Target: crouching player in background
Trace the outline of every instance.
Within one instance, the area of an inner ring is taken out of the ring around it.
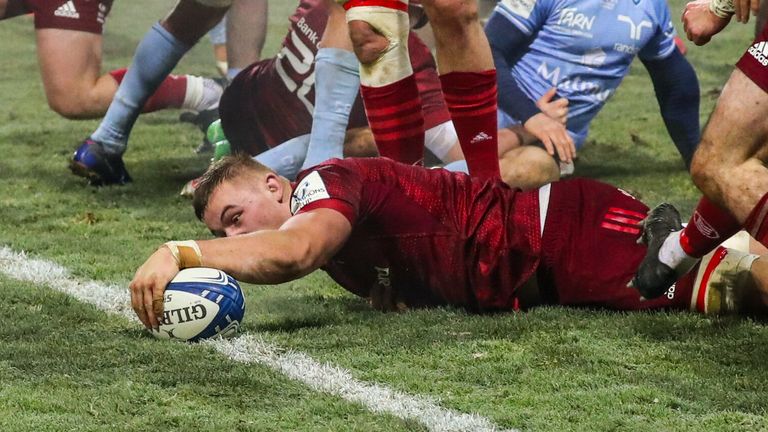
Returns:
[[[50,108],[63,117],[70,119],[93,119],[104,115],[126,73],[126,68],[113,70],[102,75],[101,71],[103,28],[112,7],[113,0],[74,0],[70,1],[50,0],[0,0],[0,20],[9,19],[22,14],[33,13],[39,65],[46,96]],[[167,108],[179,108],[199,111],[215,107],[223,90],[213,80],[190,75],[169,75],[159,82],[159,86],[140,108],[145,113]]]
[[[496,179],[483,180],[458,173],[406,165],[382,158],[332,160],[302,172],[294,184],[246,156],[221,159],[205,174],[193,200],[196,214],[218,238],[214,240],[174,242],[160,247],[138,270],[130,285],[133,308],[146,327],[157,327],[165,286],[183,268],[202,266],[218,268],[245,282],[272,285],[293,280],[322,267],[340,286],[361,297],[368,297],[376,308],[386,310],[443,305],[453,305],[477,312],[524,309],[543,304],[602,307],[620,310],[660,309],[693,309],[710,312],[743,311],[761,312],[768,281],[768,261],[735,250],[719,249],[708,263],[682,277],[666,295],[654,300],[645,300],[628,285],[647,248],[637,243],[648,208],[627,193],[610,185],[584,179],[562,181],[523,193]],[[651,217],[660,212],[677,215],[671,205],[661,205]]]

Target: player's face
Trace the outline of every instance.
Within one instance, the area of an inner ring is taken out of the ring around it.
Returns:
[[[214,190],[209,199],[208,205],[203,215],[203,221],[213,234],[219,237],[229,237],[267,229],[277,229],[291,216],[288,206],[283,197],[284,192],[283,185],[276,176],[272,175],[266,178],[262,177],[255,179],[250,177],[238,178],[223,182]]]

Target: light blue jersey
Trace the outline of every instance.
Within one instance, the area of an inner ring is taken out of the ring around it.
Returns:
[[[502,0],[493,12],[502,16],[524,33],[532,37],[532,42],[512,68],[512,74],[518,86],[531,100],[536,101],[551,87],[557,87],[558,95],[569,100],[569,111],[567,127],[577,146],[581,146],[586,138],[590,122],[613,93],[629,70],[630,65],[636,54],[645,61],[666,58],[675,50],[675,31],[670,19],[669,10],[664,0]],[[499,126],[504,127],[516,123],[507,116],[501,115]]]

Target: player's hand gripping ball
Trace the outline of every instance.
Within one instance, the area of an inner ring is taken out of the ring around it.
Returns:
[[[157,331],[152,331],[153,335],[161,339],[172,339],[192,342],[215,337],[231,337],[238,333],[244,314],[245,306],[243,293],[237,281],[221,270],[210,268],[189,268],[180,271],[174,279],[167,286],[164,295],[164,311]]]

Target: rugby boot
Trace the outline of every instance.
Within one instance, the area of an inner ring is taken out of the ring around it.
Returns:
[[[92,186],[116,185],[122,185],[132,182],[132,177],[128,174],[123,161],[121,155],[111,155],[107,154],[100,143],[88,138],[76,149],[69,164],[70,170],[76,175],[86,178]]]
[[[649,299],[659,297],[670,287],[674,284],[678,277],[677,271],[660,261],[659,252],[666,238],[672,233],[683,229],[680,214],[675,207],[667,203],[662,203],[650,211],[642,223],[643,227],[642,240],[647,246],[646,254],[630,284],[634,288],[638,290],[644,298]]]

